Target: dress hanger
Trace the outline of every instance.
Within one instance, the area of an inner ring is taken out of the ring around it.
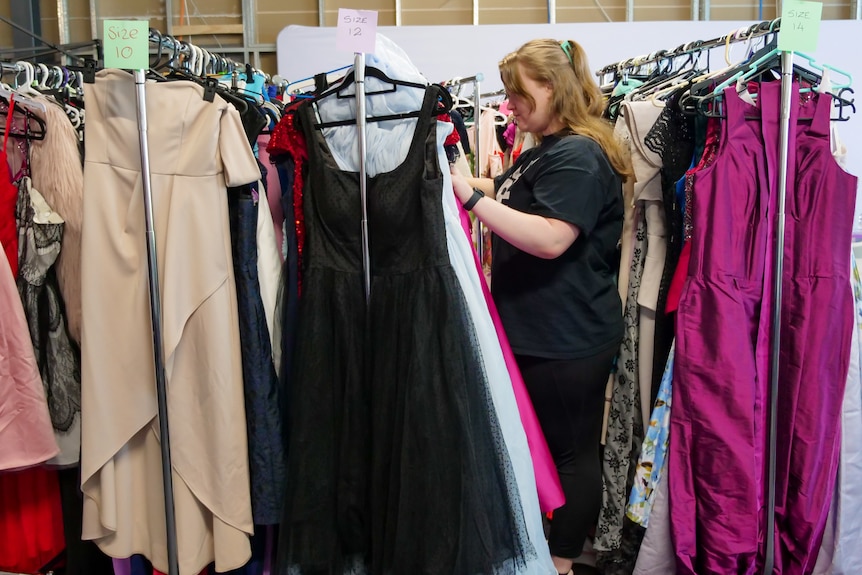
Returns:
[[[374,92],[368,92],[367,95],[388,93],[396,91],[397,86],[426,89],[430,86],[411,82],[391,79],[384,73],[377,68],[367,67],[366,72],[372,70],[376,72],[367,75],[377,77],[393,84],[393,89]],[[451,94],[444,88],[438,84],[431,84],[437,91],[438,105],[432,111],[432,115],[436,116],[451,110],[452,104]],[[309,100],[309,105],[316,106],[318,100],[337,93],[337,97],[352,97],[352,95],[343,96],[338,92],[345,87],[353,84],[352,70],[341,84],[332,88],[329,92]],[[412,112],[370,117],[365,118],[367,122],[374,122],[420,117],[421,109]],[[356,119],[315,123],[314,128],[319,129],[344,126],[356,126]]]
[[[373,77],[393,86],[391,89],[380,90],[376,91],[367,91],[366,96],[396,92],[398,86],[410,87],[424,90],[428,85],[390,78],[387,74],[378,68],[371,66],[367,66],[365,70],[366,77]],[[318,100],[329,96],[336,93],[338,98],[353,98],[354,94],[342,95],[342,90],[346,89],[353,85],[354,81],[354,71],[350,70],[344,77],[340,83],[330,88],[317,97]]]
[[[44,140],[47,128],[44,120],[21,103],[22,96],[15,92],[11,92],[7,100],[9,106],[5,112],[0,112],[0,115],[4,115],[13,114],[17,111],[24,115],[25,119],[25,127],[23,133],[15,132],[10,132],[8,137],[30,140]],[[5,124],[0,127],[0,134],[5,134]],[[39,129],[34,130],[33,127],[34,122]]]

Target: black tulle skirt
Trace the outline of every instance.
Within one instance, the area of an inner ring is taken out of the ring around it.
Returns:
[[[488,392],[476,345],[465,325],[466,311],[453,269],[440,267],[403,275],[375,278],[371,303],[366,313],[361,276],[325,270],[311,270],[304,281],[294,390],[286,513],[281,532],[280,573],[288,573],[291,564],[302,573],[343,573],[353,559],[369,572],[383,574],[469,575],[510,571],[529,552],[523,546],[525,529],[508,466],[507,456]]]

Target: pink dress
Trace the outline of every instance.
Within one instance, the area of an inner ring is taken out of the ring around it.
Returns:
[[[484,281],[480,281],[485,299],[498,336],[505,361],[511,380],[522,424],[525,431],[533,465],[541,510],[547,513],[562,506],[565,502],[556,467],[542,431],[507,337],[503,328],[501,319],[484,278],[478,256],[473,252],[477,272]],[[469,214],[458,204],[462,227],[467,235],[471,236],[471,223]]]
[[[0,251],[0,472],[40,465],[60,453],[56,443],[42,380],[39,373],[21,300],[5,252]]]

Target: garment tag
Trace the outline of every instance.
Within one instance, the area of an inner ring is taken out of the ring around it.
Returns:
[[[376,39],[378,15],[378,11],[358,10],[339,8],[338,18],[336,48],[341,51],[374,54]]]
[[[147,20],[105,20],[103,30],[104,54],[104,67],[136,70],[149,68],[149,26]]]
[[[816,50],[822,15],[822,2],[799,0],[786,0],[783,4],[778,42],[778,49],[782,51],[788,51],[812,53]]]

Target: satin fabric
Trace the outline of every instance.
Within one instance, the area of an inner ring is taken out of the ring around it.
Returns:
[[[521,419],[527,438],[532,459],[541,512],[549,512],[562,506],[565,500],[557,470],[515,358],[502,324],[502,322],[486,282],[480,281],[481,287],[492,320],[498,336],[504,360],[510,376]],[[458,205],[462,227],[467,238],[471,238],[472,223],[468,214],[462,207]],[[481,264],[475,251],[473,251],[477,274],[483,278]]]
[[[763,113],[760,120],[746,121],[744,105],[733,89],[725,91],[726,119],[716,162],[694,174],[693,232],[689,273],[678,309],[676,351],[667,475],[671,523],[678,573],[689,575],[715,573],[755,574],[761,566],[758,552],[765,534],[763,513],[764,497],[765,395],[768,383],[770,286],[771,211],[778,168],[764,152],[771,112],[777,117],[778,101],[768,88],[759,97]]]
[[[854,304],[847,263],[847,251],[851,238],[857,179],[843,171],[831,155],[829,117],[832,100],[829,94],[814,95],[813,121],[809,124],[795,122],[793,111],[800,117],[812,117],[812,110],[792,108],[787,203],[787,229],[784,258],[778,412],[776,498],[776,573],[788,575],[809,574],[813,568],[821,542],[834,488],[840,449],[840,423],[843,397],[848,374]],[[794,84],[794,102],[798,97],[798,84]]]

